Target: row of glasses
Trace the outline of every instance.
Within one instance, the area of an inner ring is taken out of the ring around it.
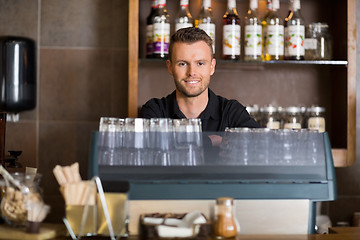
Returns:
[[[98,149],[99,154],[98,161],[100,165],[133,165],[137,166],[152,165],[170,166],[173,165],[195,165],[202,164],[204,160],[202,144],[201,123],[201,119],[180,119],[158,118],[145,119],[143,118],[124,118],[126,119],[102,117],[100,120],[99,132]]]
[[[124,138],[123,134],[125,127],[125,120],[120,118],[103,117],[100,119],[99,130],[98,146],[99,160],[99,164],[104,165],[115,165],[118,160],[121,159],[120,152],[117,150],[121,149],[124,143]]]
[[[256,128],[252,129],[248,128],[226,128],[223,140],[220,146],[220,151],[218,161],[219,164],[226,165],[302,165],[300,166],[310,165],[324,164],[324,147],[322,139],[322,134],[317,131],[305,129],[297,130],[283,129],[277,130],[273,130],[265,128]]]

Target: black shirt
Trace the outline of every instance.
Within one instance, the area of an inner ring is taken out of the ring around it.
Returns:
[[[209,89],[209,101],[204,111],[199,116],[202,122],[202,131],[224,131],[226,127],[245,127],[256,128],[261,126],[252,118],[250,116],[245,107],[235,100],[229,100],[223,97],[217,95]],[[180,110],[176,100],[176,90],[169,95],[160,99],[156,98],[151,99],[141,107],[140,117],[147,118],[168,118],[177,119],[186,118],[184,114]]]

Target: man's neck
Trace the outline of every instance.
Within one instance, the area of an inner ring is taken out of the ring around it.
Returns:
[[[200,115],[205,109],[208,103],[208,88],[207,90],[203,92],[203,93],[196,97],[186,97],[177,91],[176,92],[176,99],[181,112],[189,119],[192,118],[198,118]]]

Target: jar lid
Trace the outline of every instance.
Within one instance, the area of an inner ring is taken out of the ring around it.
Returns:
[[[306,112],[313,113],[323,113],[325,112],[325,108],[320,106],[312,106],[306,110],[308,111]]]
[[[251,131],[251,129],[246,127],[226,127],[225,130],[225,132],[240,133],[246,133]]]
[[[248,113],[255,113],[259,111],[259,106],[255,104],[256,105],[252,105],[246,106],[246,111],[247,109]]]
[[[292,107],[287,107],[286,110],[287,113],[300,113],[301,112],[301,108],[300,107],[290,106]]]
[[[319,33],[323,30],[328,29],[328,25],[327,23],[317,22],[315,23],[310,23],[308,26],[310,31],[317,32]]]
[[[265,106],[261,108],[260,107],[260,112],[269,113],[276,113],[277,111],[277,107],[270,105],[266,105],[268,106]]]
[[[233,205],[233,200],[235,199],[228,197],[220,197],[222,198],[217,198],[216,200],[216,204],[221,205],[225,205],[229,206]]]

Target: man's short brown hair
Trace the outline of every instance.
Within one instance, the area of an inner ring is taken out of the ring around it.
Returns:
[[[192,43],[200,41],[203,41],[209,46],[211,50],[211,54],[213,55],[213,50],[212,46],[213,42],[210,36],[203,30],[198,28],[192,27],[187,27],[189,28],[184,28],[180,29],[171,36],[168,55],[168,59],[171,61],[172,50],[174,43],[178,42],[185,43]]]

